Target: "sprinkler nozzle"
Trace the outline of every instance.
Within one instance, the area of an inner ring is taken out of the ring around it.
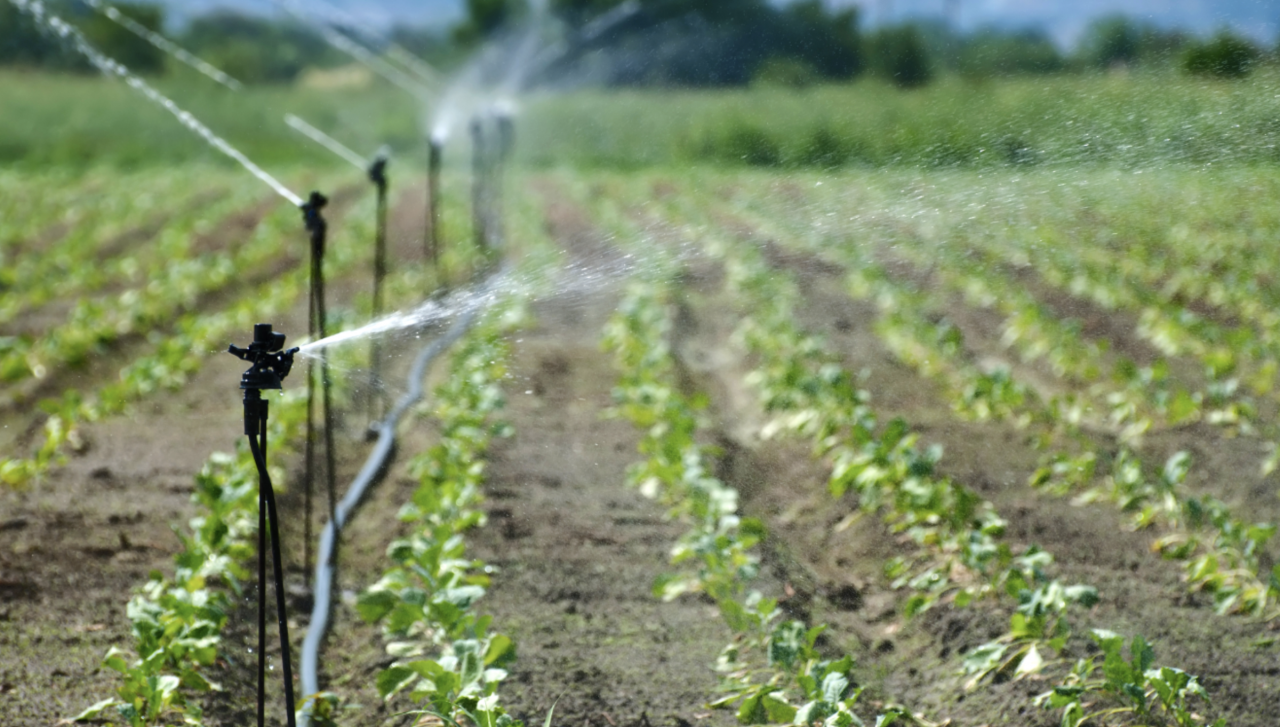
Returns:
[[[326,206],[329,200],[323,195],[317,191],[312,191],[307,201],[299,206],[304,215],[304,221],[308,230],[313,231],[324,227],[324,221],[320,214],[321,210]]]
[[[387,184],[386,169],[388,162],[388,157],[384,152],[380,152],[371,163],[368,169],[368,174],[370,181],[381,188]]]
[[[294,360],[294,355],[299,351],[297,347],[282,352],[286,336],[282,333],[274,332],[271,324],[255,324],[254,329],[254,339],[247,349],[230,345],[228,351],[240,359],[251,363],[251,368],[242,375],[240,388],[247,390],[282,389],[282,380],[290,373]]]

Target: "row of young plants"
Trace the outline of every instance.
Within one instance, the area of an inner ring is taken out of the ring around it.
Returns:
[[[934,557],[949,541],[931,531],[957,510],[953,505],[928,514],[932,462],[927,452],[922,456],[909,438],[903,447],[905,426],[897,422],[885,428],[886,447],[881,447],[874,432],[866,431],[861,453],[842,440],[841,427],[858,421],[859,396],[848,376],[822,348],[818,341],[795,330],[786,286],[755,259],[751,279],[761,284],[759,296],[751,296],[748,311],[755,313],[781,304],[768,319],[792,336],[768,339],[791,355],[776,358],[776,390],[764,398],[781,416],[770,427],[775,431],[790,429],[808,433],[833,465],[832,485],[835,492],[866,489],[866,503],[872,510],[889,509],[888,518]],[[971,651],[964,668],[973,676],[972,683],[990,675],[1024,676],[1049,666],[1040,652],[1066,647],[1069,631],[1064,614],[1070,599],[1091,600],[1091,589],[1076,587],[1068,594],[1068,587],[1052,582],[1042,590],[1018,586],[1048,582],[1044,567],[1051,559],[1036,549],[1027,549],[1014,565],[1008,547],[1000,543],[994,548],[1003,558],[989,558],[980,546],[974,554],[1008,566],[1005,589],[981,585],[982,575],[999,585],[998,569],[964,566],[965,538],[954,538],[952,561],[960,563],[949,600],[964,604],[982,595],[1008,593],[1020,601],[1005,636]],[[1136,720],[1158,712],[1182,725],[1201,723],[1187,704],[1204,693],[1198,681],[1178,669],[1152,667],[1148,646],[1140,637],[1130,641],[1131,658],[1123,658],[1123,641],[1100,629],[1092,634],[1103,654],[1079,661],[1054,689],[1037,699],[1041,705],[1062,710],[1063,723],[1074,725],[1093,717],[1110,716],[1112,723],[1127,714]],[[944,580],[925,558],[913,572],[902,559],[890,564],[889,572],[898,577],[894,584],[923,590],[908,600],[908,610],[923,608],[941,599],[926,592]],[[999,538],[1001,527],[982,533],[983,520],[975,518],[969,525],[978,535],[975,545]],[[744,255],[743,241],[722,248]],[[969,491],[969,510],[972,514],[979,499]],[[923,514],[913,512],[918,502],[926,504]],[[762,372],[760,382],[771,380]]]
[[[977,419],[1011,420],[1022,426],[1036,425],[1038,443],[1047,448],[1057,435],[1066,434],[1067,448],[1046,453],[1043,466],[1031,476],[1031,484],[1061,494],[1076,492],[1078,503],[1106,501],[1131,514],[1134,527],[1161,526],[1168,533],[1154,540],[1153,551],[1183,563],[1185,581],[1192,590],[1211,593],[1218,611],[1262,615],[1280,599],[1280,570],[1265,571],[1260,560],[1276,528],[1268,523],[1246,523],[1215,497],[1188,492],[1184,484],[1190,464],[1189,455],[1179,451],[1160,467],[1144,463],[1138,453],[1141,435],[1151,421],[1140,413],[1144,405],[1139,395],[1130,397],[1114,391],[1106,398],[1113,407],[1109,419],[1083,433],[1079,426],[1087,421],[1080,401],[1069,395],[1054,395],[1047,400],[1004,368],[983,371],[971,360],[960,332],[944,320],[932,321],[924,296],[903,288],[869,266],[849,273],[852,294],[874,299],[883,313],[876,330],[891,352],[926,376],[943,382],[958,413]],[[1089,435],[1114,436],[1119,443],[1108,474],[1097,481],[1095,445]],[[1166,413],[1181,399],[1177,395],[1161,403]],[[1149,380],[1153,375],[1146,369],[1135,374],[1134,380]]]
[[[182,545],[172,578],[155,572],[127,607],[135,643],[129,648],[112,648],[104,659],[104,667],[120,672],[122,682],[115,697],[105,699],[76,716],[76,721],[95,720],[113,709],[132,725],[174,724],[202,725],[201,695],[222,689],[208,674],[208,666],[233,659],[220,651],[222,631],[235,600],[240,599],[247,566],[256,552],[257,518],[257,480],[255,465],[244,441],[238,441],[235,455],[214,454],[197,477],[193,501],[199,514],[190,521],[189,532],[177,532]],[[105,388],[89,401],[70,391],[61,402],[65,409],[50,417],[63,439],[44,445],[55,454],[29,466],[49,466],[70,430],[57,424],[117,414],[127,403],[162,387],[177,388],[201,365],[210,351],[220,355],[229,337],[289,308],[309,283],[305,267],[256,287],[231,307],[214,314],[188,313],[178,321],[177,334],[158,342],[157,352],[133,362],[121,372],[121,382]],[[331,236],[342,243],[330,246],[325,263],[328,275],[341,274],[370,255],[364,244],[373,225],[363,204],[331,226]],[[305,388],[287,391],[268,421],[270,441],[298,441],[305,425]],[[417,300],[423,288],[424,270],[403,267],[390,287],[390,300]],[[314,724],[333,724],[341,703],[334,694],[308,695]],[[342,328],[357,322],[340,308],[330,312],[330,328]],[[284,489],[285,479],[278,466],[272,465],[272,478],[278,489]],[[348,382],[338,379],[334,401],[345,400]],[[357,296],[357,308],[368,314],[366,296]],[[476,402],[454,404],[467,412]]]
[[[127,213],[111,219],[112,227],[119,227],[127,221],[135,226],[113,234],[78,219],[65,241],[55,251],[26,251],[14,261],[13,282],[0,297],[0,323],[7,323],[58,300],[81,299],[101,291],[139,288],[167,275],[166,265],[189,256],[192,242],[215,229],[234,213],[262,200],[253,188],[239,188],[225,194],[194,193],[194,199],[176,199],[177,212],[162,217],[158,209],[146,208],[148,219],[137,219],[141,215]],[[66,315],[75,317],[79,305]]]
[[[33,305],[28,299],[34,290],[47,290],[51,282],[72,274],[95,260],[95,253],[118,238],[155,222],[175,207],[186,209],[209,193],[212,184],[219,193],[223,188],[222,174],[214,170],[187,167],[139,174],[93,172],[74,176],[58,170],[34,174],[0,174],[0,276],[0,320],[10,320],[15,312]]]
[[[192,256],[187,235],[161,236],[154,242],[155,266],[136,265],[135,282],[140,284],[112,297],[101,299],[81,297],[62,322],[35,335],[8,337],[0,354],[0,379],[11,384],[27,379],[43,379],[64,368],[80,366],[124,336],[149,330],[192,308],[204,297],[264,268],[282,256],[281,239],[299,238],[296,258],[305,258],[306,248],[299,236],[298,211],[284,207],[258,225],[248,241],[236,241],[225,249]],[[165,242],[176,243],[172,248],[166,248]]]
[[[826,625],[809,626],[802,621],[785,619],[778,602],[748,587],[759,571],[759,558],[751,551],[766,535],[762,522],[738,514],[738,492],[711,474],[713,452],[698,441],[700,425],[697,403],[680,392],[670,346],[672,307],[670,288],[659,282],[633,282],[605,329],[601,346],[613,354],[621,376],[614,390],[615,412],[644,432],[638,450],[646,458],[629,469],[628,482],[642,493],[668,507],[670,516],[688,523],[691,529],[673,546],[671,560],[682,572],[660,578],[654,586],[654,594],[668,601],[693,592],[713,599],[735,639],[722,650],[716,665],[721,675],[720,694],[710,704],[716,708],[733,708],[740,724],[785,724],[842,727],[865,724],[857,712],[868,712],[857,704],[863,689],[853,681],[853,657],[824,658],[815,644]],[[930,724],[899,706],[889,706],[875,714],[874,725]]]
[[[1237,517],[1217,498],[1187,492],[1184,483],[1190,459],[1179,452],[1161,467],[1143,464],[1136,451],[1153,415],[1176,418],[1192,416],[1203,397],[1161,387],[1168,367],[1145,367],[1114,375],[1115,380],[1128,382],[1123,388],[1115,387],[1102,396],[1111,412],[1106,420],[1089,420],[1089,407],[1074,395],[1075,386],[1046,396],[1003,367],[983,368],[974,363],[960,330],[946,320],[942,307],[929,296],[900,283],[856,248],[826,245],[819,252],[846,266],[849,291],[856,297],[873,300],[881,313],[875,329],[888,349],[923,375],[943,384],[957,413],[970,418],[1010,420],[1023,427],[1035,424],[1038,445],[1046,448],[1066,434],[1067,448],[1045,454],[1045,465],[1032,476],[1031,483],[1062,493],[1075,488],[1084,492],[1078,502],[1106,500],[1132,515],[1135,527],[1162,526],[1169,532],[1155,541],[1153,551],[1183,563],[1188,588],[1213,594],[1217,611],[1261,615],[1280,598],[1280,570],[1264,570],[1259,559],[1276,528],[1268,523],[1249,523]],[[1048,315],[1022,291],[1003,286],[996,295],[985,274],[975,271],[969,278],[946,272],[955,285],[969,285],[964,293],[1011,312],[1004,341],[1021,338],[1027,356],[1052,356],[1051,366],[1061,375],[1073,370],[1077,384],[1100,379],[1095,356],[1079,343],[1071,343],[1077,332]],[[1097,456],[1090,435],[1116,438],[1120,443],[1109,475],[1093,487]],[[1219,422],[1238,421],[1224,396],[1210,398]],[[1154,403],[1145,397],[1159,387]],[[1070,355],[1050,353],[1057,349]]]
[[[738,337],[759,363],[753,375],[765,411],[775,416],[773,428],[811,439],[817,455],[833,465],[829,486],[835,497],[853,491],[862,510],[879,513],[895,531],[906,534],[921,553],[892,563],[887,569],[897,585],[915,590],[907,605],[908,614],[946,598],[960,608],[982,597],[1009,598],[1017,603],[1005,635],[968,651],[963,663],[972,685],[997,674],[1016,678],[1054,669],[1054,662],[1070,653],[1069,606],[1090,606],[1099,599],[1093,587],[1058,583],[1047,571],[1053,557],[1033,545],[1016,554],[1003,539],[1005,523],[976,493],[935,473],[940,451],[921,450],[900,419],[878,428],[866,392],[857,389],[852,378],[819,342],[796,327],[794,313],[795,283],[767,266],[752,250],[726,246],[721,251],[729,268],[729,286],[743,299],[746,316]],[[1063,724],[1073,727],[1091,719],[1165,719],[1183,727],[1204,723],[1193,710],[1196,701],[1208,698],[1197,678],[1173,667],[1155,667],[1149,644],[1138,635],[1128,642],[1129,658],[1124,658],[1124,638],[1096,628],[1090,634],[1100,648],[1099,655],[1082,658],[1035,702],[1060,711]]]
[[[30,453],[0,456],[0,483],[12,487],[26,487],[48,469],[62,461],[68,448],[77,449],[82,442],[77,426],[120,413],[131,404],[157,391],[178,388],[212,356],[221,353],[227,340],[263,318],[273,316],[287,309],[305,291],[310,277],[306,266],[302,266],[246,289],[228,307],[216,312],[191,311],[180,314],[167,332],[153,331],[147,339],[155,348],[121,368],[118,379],[91,391],[70,388],[59,397],[42,400],[38,406],[46,417]],[[342,274],[369,256],[364,244],[331,244],[326,257],[326,275]],[[370,224],[365,221],[365,204],[332,226],[331,235],[359,241],[366,239]],[[275,244],[281,239],[292,239],[305,246],[296,229],[284,228],[276,231]]]
[[[221,651],[222,633],[237,602],[244,596],[244,582],[253,576],[246,567],[256,552],[258,512],[258,473],[246,440],[239,440],[234,454],[214,453],[195,478],[194,502],[198,514],[190,520],[185,530],[174,527],[182,546],[174,559],[175,569],[172,577],[153,570],[149,579],[129,601],[126,609],[134,642],[126,648],[112,646],[101,665],[120,674],[115,696],[99,701],[76,716],[75,721],[96,720],[112,709],[132,727],[178,723],[188,725],[203,725],[203,711],[198,696],[222,688],[209,674],[218,659],[231,659]],[[281,396],[268,420],[268,439],[286,443],[301,435],[305,424],[305,390],[295,389]],[[284,483],[283,471],[272,465],[272,478],[278,487]]]
[[[487,450],[494,437],[510,436],[509,426],[493,418],[505,403],[501,387],[509,352],[505,334],[520,324],[521,310],[510,304],[498,304],[488,312],[451,357],[447,379],[434,390],[429,411],[441,433],[438,442],[409,462],[409,472],[420,484],[398,513],[409,532],[391,543],[386,552],[391,564],[378,580],[360,593],[355,607],[363,620],[380,624],[394,663],[377,673],[376,691],[387,701],[404,694],[413,705],[410,713],[435,717],[451,727],[519,727],[500,703],[498,689],[507,674],[503,667],[515,658],[515,642],[492,628],[492,617],[479,614],[475,608],[490,582],[484,562],[466,557],[465,533],[485,523],[482,504]],[[332,700],[322,708],[332,711]]]

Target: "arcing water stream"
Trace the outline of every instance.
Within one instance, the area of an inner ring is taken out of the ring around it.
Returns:
[[[116,8],[99,0],[83,0],[87,5],[100,12],[109,19],[201,73],[232,90],[239,91],[243,87],[238,81],[212,65],[200,59],[158,33],[154,32],[122,13]]]
[[[357,153],[300,118],[292,114],[286,114],[284,118],[288,125],[363,171],[367,169],[369,162]]]
[[[101,53],[88,42],[78,30],[47,10],[41,0],[8,0],[13,4],[60,38],[68,42],[94,66],[105,74],[121,78],[130,86],[175,116],[179,122],[199,135],[212,146],[236,161],[244,168],[295,206],[302,206],[303,199],[249,159],[242,153],[212,131],[192,115],[128,70],[125,66]]]

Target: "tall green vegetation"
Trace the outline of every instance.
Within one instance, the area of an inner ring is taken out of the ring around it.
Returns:
[[[1261,54],[1253,44],[1223,29],[1209,41],[1191,43],[1182,54],[1182,67],[1188,74],[1223,78],[1242,78],[1249,74],[1259,59]]]

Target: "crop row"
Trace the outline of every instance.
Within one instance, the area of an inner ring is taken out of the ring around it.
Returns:
[[[222,689],[208,672],[218,659],[224,628],[250,574],[245,566],[256,552],[255,541],[258,530],[258,473],[246,441],[239,441],[234,455],[213,453],[196,478],[192,500],[199,514],[191,519],[185,532],[176,531],[183,547],[175,557],[175,571],[172,577],[154,571],[149,581],[130,600],[126,609],[134,642],[129,649],[112,647],[103,659],[103,666],[119,673],[121,682],[114,696],[95,703],[75,717],[76,721],[96,719],[111,708],[133,727],[171,723],[175,719],[190,725],[201,725],[203,711],[194,695]],[[267,422],[270,440],[291,441],[302,432],[306,414],[301,389],[286,394]],[[280,472],[273,472],[273,481],[284,483]]]
[[[28,456],[15,455],[0,457],[0,481],[10,486],[24,486],[60,460],[66,447],[79,443],[77,425],[121,412],[130,404],[158,390],[178,388],[202,366],[212,351],[220,352],[235,332],[249,330],[253,323],[285,311],[308,285],[307,268],[302,266],[277,277],[240,290],[239,298],[219,312],[190,311],[179,315],[164,336],[150,334],[147,341],[155,348],[122,367],[117,380],[92,391],[69,389],[60,397],[41,401],[40,408],[47,414],[39,442]],[[367,256],[364,244],[331,244],[326,260],[327,274],[342,273]],[[263,244],[278,247],[280,239],[297,238],[296,230],[290,230],[282,216],[277,216],[274,223],[262,229]],[[350,235],[361,242],[368,227],[360,214],[350,214],[334,227],[335,235]],[[170,308],[165,315],[167,321],[175,311]]]
[[[1033,485],[1053,479],[1059,492],[1071,486],[1089,491],[1083,500],[1104,499],[1133,514],[1135,527],[1160,524],[1173,532],[1156,540],[1156,552],[1183,562],[1189,587],[1213,593],[1218,610],[1262,614],[1278,595],[1269,575],[1261,575],[1259,558],[1275,529],[1267,523],[1245,523],[1216,498],[1186,492],[1183,483],[1190,460],[1179,452],[1161,469],[1143,465],[1136,452],[1153,416],[1160,415],[1175,421],[1199,415],[1202,402],[1209,418],[1220,422],[1240,422],[1239,412],[1249,410],[1210,389],[1208,398],[1166,385],[1166,366],[1119,368],[1111,378],[1119,386],[1103,385],[1097,366],[1102,351],[1093,343],[1080,340],[1078,331],[1049,315],[1024,290],[946,253],[936,271],[954,292],[1006,312],[1002,343],[1020,351],[1025,359],[1047,358],[1051,368],[1070,385],[1061,390],[1043,393],[1006,366],[979,367],[960,330],[946,319],[947,304],[896,279],[857,245],[839,244],[784,229],[785,214],[753,215],[750,220],[787,243],[808,237],[806,249],[846,269],[850,295],[874,301],[881,315],[875,329],[888,349],[925,376],[940,382],[949,393],[954,411],[969,418],[1009,420],[1022,427],[1034,424],[1039,446],[1048,447],[1063,431],[1070,435],[1064,449],[1045,454],[1046,466],[1032,476]],[[1097,456],[1090,436],[1081,436],[1081,426],[1090,434],[1119,439],[1120,447],[1112,462],[1112,473],[1099,486],[1090,488]],[[1094,381],[1094,399],[1110,412],[1106,419],[1090,421],[1089,412],[1096,408],[1078,397],[1080,386]],[[898,252],[912,244],[896,245]]]
[[[1050,664],[1040,652],[1061,653],[1068,649],[1067,609],[1072,602],[1089,604],[1097,593],[1086,586],[1064,586],[1048,576],[1049,555],[1032,545],[1016,556],[1002,540],[1005,522],[973,492],[934,473],[938,451],[918,449],[904,422],[896,421],[878,430],[867,397],[816,339],[795,329],[793,306],[797,293],[785,277],[765,266],[757,251],[740,241],[727,242],[703,227],[698,234],[715,242],[700,241],[725,259],[732,285],[742,298],[746,321],[739,335],[761,363],[753,377],[760,388],[764,408],[775,415],[770,431],[793,431],[813,439],[816,453],[832,466],[831,487],[834,494],[856,493],[861,508],[878,513],[916,549],[911,557],[896,559],[886,568],[896,585],[913,591],[905,606],[910,614],[946,600],[960,607],[981,597],[1010,598],[1017,603],[1005,635],[971,651],[963,664],[974,685],[988,675],[1023,676],[1042,671]],[[1124,673],[1110,670],[1118,681],[1090,680],[1100,664],[1120,658],[1120,645],[1108,632],[1098,631],[1093,635],[1106,654],[1081,660],[1076,671],[1038,701],[1062,710],[1064,722],[1075,724],[1087,717],[1091,708],[1110,701],[1105,709],[1142,715],[1149,711],[1163,712],[1183,724],[1199,724],[1186,705],[1204,692],[1196,679],[1174,668],[1152,669],[1142,638],[1129,642],[1143,668]],[[698,204],[697,195],[667,195],[669,205]]]
[[[669,347],[672,320],[670,290],[660,283],[634,282],[605,329],[602,346],[613,352],[621,377],[614,391],[616,411],[644,433],[638,448],[645,459],[632,467],[627,475],[631,486],[668,507],[671,516],[688,523],[690,528],[672,549],[671,564],[681,568],[681,574],[664,576],[654,586],[655,594],[666,600],[697,592],[713,600],[734,637],[716,660],[723,694],[710,703],[717,708],[733,707],[741,724],[785,724],[842,727],[864,724],[855,710],[862,688],[852,681],[853,658],[824,659],[814,644],[826,625],[809,626],[801,621],[785,619],[777,601],[747,588],[759,569],[759,559],[751,551],[766,535],[762,522],[738,515],[738,492],[711,474],[712,458],[707,448],[698,442],[699,416],[693,404],[678,389],[675,365]],[[875,716],[876,727],[897,723],[928,724],[901,707],[889,706]]]
[[[905,423],[897,420],[877,429],[868,393],[856,389],[852,379],[817,341],[794,326],[795,284],[767,267],[749,248],[723,247],[732,286],[743,299],[747,316],[739,336],[759,362],[754,378],[765,410],[780,417],[781,428],[810,438],[816,454],[832,464],[830,487],[835,497],[854,491],[863,510],[880,513],[895,531],[904,533],[928,556],[909,567],[891,564],[891,574],[900,572],[897,582],[918,592],[908,602],[908,611],[947,592],[958,608],[983,596],[1011,597],[1017,604],[1004,635],[967,653],[963,664],[973,684],[984,677],[1002,674],[1018,677],[1050,668],[1041,651],[1063,654],[1072,633],[1067,618],[1071,604],[1090,605],[1099,597],[1093,587],[1061,584],[1047,574],[1052,557],[1032,544],[1016,556],[1003,540],[1005,522],[972,491],[933,472],[940,453],[919,450]],[[1149,645],[1139,636],[1130,641],[1130,661],[1123,661],[1123,638],[1097,628],[1090,634],[1101,649],[1099,656],[1080,658],[1074,668],[1036,702],[1061,711],[1063,724],[1074,725],[1101,714],[1131,713],[1138,718],[1157,713],[1179,725],[1198,725],[1203,720],[1191,710],[1195,698],[1208,698],[1196,678],[1174,667],[1155,667]],[[1111,668],[1125,662],[1129,669]]]
[[[518,725],[500,705],[497,690],[506,674],[502,667],[516,657],[513,640],[491,629],[492,617],[478,615],[473,608],[490,582],[483,562],[465,557],[465,532],[484,523],[482,486],[485,474],[485,455],[493,437],[509,435],[509,427],[492,419],[504,402],[501,388],[508,352],[503,336],[519,321],[512,308],[500,305],[486,313],[485,319],[452,356],[448,378],[435,390],[430,406],[441,432],[439,441],[409,463],[410,472],[420,484],[399,512],[399,520],[410,528],[409,534],[392,542],[386,552],[392,565],[358,597],[357,610],[365,621],[380,623],[393,664],[377,674],[375,687],[387,701],[404,691],[421,714],[430,714],[455,727],[461,723],[487,726]]]

